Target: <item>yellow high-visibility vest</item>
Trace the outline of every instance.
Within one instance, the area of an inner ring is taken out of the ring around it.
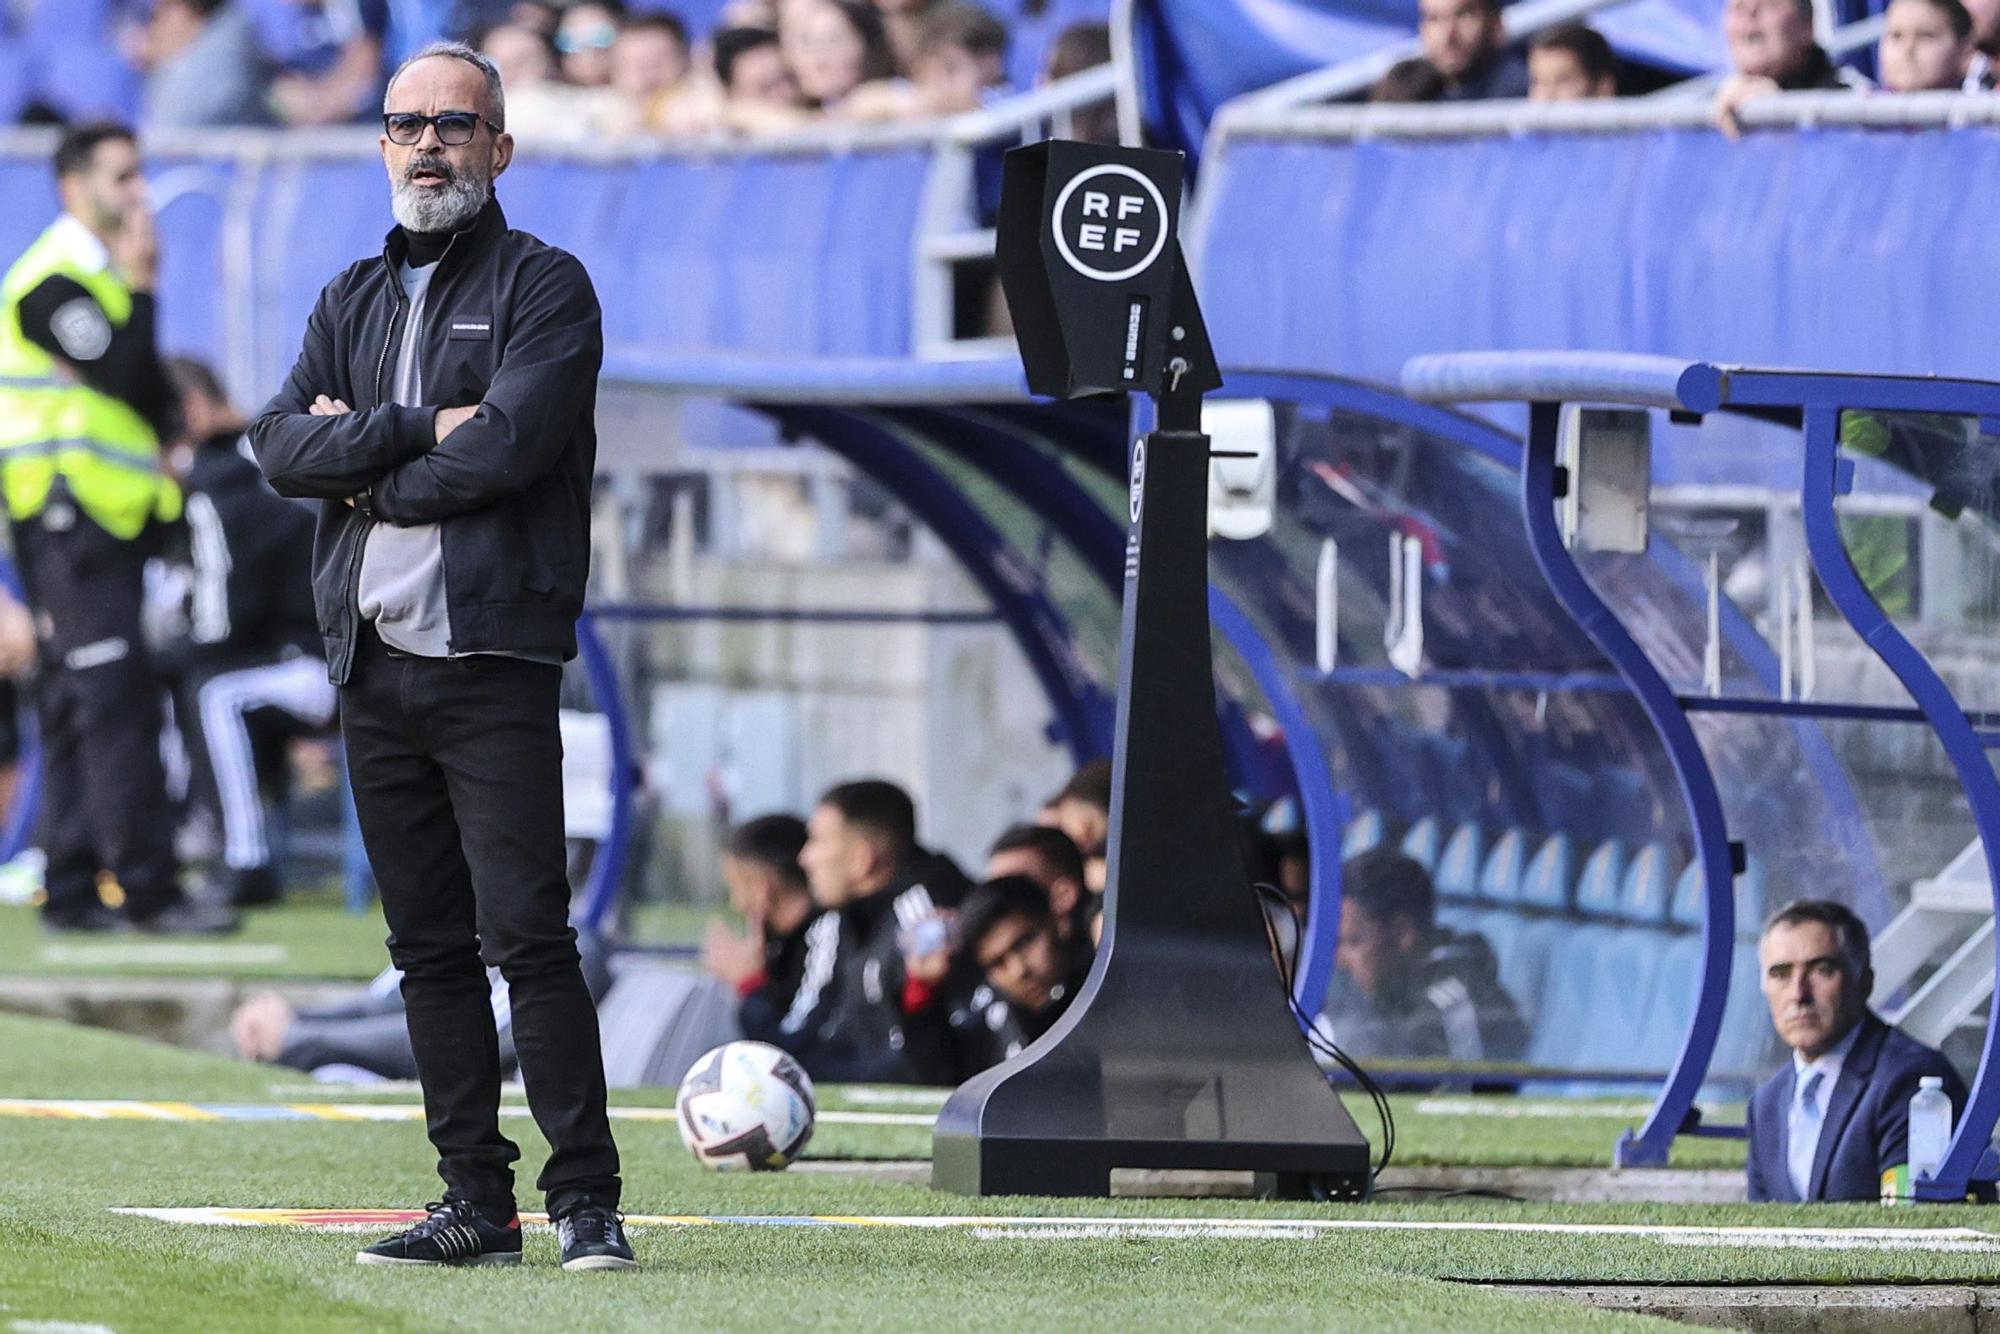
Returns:
[[[72,278],[94,297],[116,329],[131,318],[132,294],[112,267],[102,244],[78,221],[66,215],[46,230],[13,265],[0,284],[0,493],[10,517],[20,521],[41,514],[57,476],[63,477],[76,504],[112,535],[127,540],[137,537],[151,519],[173,520],[181,515],[181,490],[161,469],[160,445],[154,430],[135,409],[62,373],[55,358],[25,337],[20,324],[20,301],[46,279],[56,274]]]

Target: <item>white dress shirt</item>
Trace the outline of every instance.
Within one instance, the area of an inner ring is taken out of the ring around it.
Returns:
[[[1812,1170],[1831,1097],[1847,1056],[1859,1038],[1862,1026],[1857,1022],[1841,1040],[1815,1060],[1807,1061],[1797,1050],[1793,1052],[1795,1080],[1787,1133],[1787,1172],[1796,1195],[1802,1201],[1807,1199]]]

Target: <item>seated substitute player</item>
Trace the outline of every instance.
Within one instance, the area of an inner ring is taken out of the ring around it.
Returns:
[[[952,954],[944,950],[908,962],[916,987],[914,1008],[920,1011],[942,1009],[960,1079],[1012,1058],[1053,1026],[1081,989],[1093,962],[1093,950],[1081,937],[1064,937],[1046,891],[1034,879],[1015,874],[990,880],[968,895],[956,922],[961,944],[956,961],[970,979],[954,986]]]
[[[237,1008],[230,1021],[230,1037],[239,1054],[247,1059],[292,1068],[328,1082],[353,1083],[419,1077],[400,988],[402,971],[390,966],[358,994],[314,1007],[298,1008],[276,991],[256,992]],[[518,1075],[510,988],[496,967],[486,970],[503,1074]],[[606,945],[594,932],[578,929],[577,946],[585,980],[594,1002],[601,1005],[613,982]]]
[[[1798,900],[1775,912],[1759,938],[1761,984],[1778,1034],[1793,1058],[1755,1092],[1748,1107],[1748,1196],[1753,1202],[1875,1200],[1884,1174],[1907,1163],[1909,1102],[1923,1076],[1940,1076],[1956,1114],[1966,1107],[1967,1088],[1944,1056],[1889,1026],[1867,1008],[1873,979],[1867,928],[1848,907],[1827,900]]]
[[[262,773],[252,728],[265,740],[270,722],[287,719],[291,728],[322,729],[334,722],[338,695],[328,676],[312,598],[311,578],[314,520],[310,510],[276,495],[244,448],[245,422],[229,403],[213,371],[199,362],[177,357],[167,368],[180,394],[191,447],[183,475],[190,578],[186,642],[164,660],[175,668],[177,712],[187,741],[194,799],[219,817],[223,833],[226,897],[238,907],[276,902],[281,888],[265,826],[263,792],[277,785],[267,745]]]
[[[780,1021],[791,1007],[804,974],[807,932],[819,914],[798,857],[808,837],[805,823],[790,815],[768,815],[745,822],[732,832],[722,859],[722,870],[732,908],[741,916],[749,930],[740,936],[718,921],[711,924],[701,950],[703,965],[709,973],[734,989],[739,998],[738,1024],[745,1039],[775,1043]]]
[[[777,1043],[799,1060],[816,1081],[949,1083],[952,1063],[939,1034],[929,1024],[906,1030],[912,999],[904,957],[931,952],[927,942],[947,930],[941,913],[961,900],[968,882],[949,859],[918,846],[912,801],[900,787],[877,779],[840,784],[824,794],[811,815],[800,861],[822,914],[808,930],[802,983],[778,1026]]]
[[[1327,1011],[1337,1042],[1353,1056],[1471,1062],[1503,1062],[1520,1060],[1526,1048],[1526,1031],[1515,1005],[1500,984],[1494,955],[1483,937],[1439,927],[1435,921],[1435,889],[1421,864],[1389,848],[1377,848],[1351,859],[1344,868],[1336,978]]]
[[[1051,826],[1019,824],[1003,832],[990,849],[985,874],[987,881],[1021,875],[1037,883],[1045,892],[1055,919],[1058,936],[1066,942],[1087,936],[1089,919],[1099,906],[1098,896],[1085,889],[1086,872],[1083,856],[1075,843],[1060,830]]]

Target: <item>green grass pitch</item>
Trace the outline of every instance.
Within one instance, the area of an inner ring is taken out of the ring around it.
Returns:
[[[1989,1278],[1995,1256],[1944,1251],[1671,1246],[1646,1238],[1505,1233],[1363,1233],[1292,1239],[979,1238],[971,1233],[723,1227],[635,1232],[644,1270],[634,1275],[565,1275],[555,1267],[551,1237],[530,1235],[528,1263],[520,1271],[408,1272],[357,1268],[352,1234],[192,1227],[107,1213],[113,1206],[418,1206],[440,1191],[416,1123],[165,1123],[0,1119],[9,1185],[0,1195],[0,1321],[95,1323],[115,1330],[764,1329],[816,1326],[858,1329],[1236,1328],[1586,1330],[1629,1320],[1475,1286],[1487,1282],[1962,1281]],[[688,1160],[670,1123],[621,1123],[629,1212],[718,1215],[986,1214],[1175,1217],[1344,1217],[1557,1222],[1991,1227],[1995,1220],[1975,1209],[1560,1206],[1465,1200],[1336,1207],[1235,1201],[981,1201],[807,1171],[757,1176],[707,1174]],[[308,1101],[296,1076],[40,1021],[0,1016],[0,1097]],[[1402,1136],[1414,1161],[1601,1162],[1618,1120],[1537,1121],[1427,1115],[1405,1099]],[[902,1159],[927,1153],[927,1133],[915,1128],[822,1125],[810,1156]],[[544,1146],[526,1119],[512,1121],[530,1182]],[[615,1104],[661,1103],[666,1093],[614,1093]],[[857,1105],[854,1096],[828,1089],[827,1106]]]

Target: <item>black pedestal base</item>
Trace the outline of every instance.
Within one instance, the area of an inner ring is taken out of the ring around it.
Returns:
[[[1207,439],[1192,431],[1152,433],[1134,463],[1133,531],[1128,560],[1104,932],[1095,969],[1068,1013],[1025,1053],[957,1089],[940,1116],[935,1134],[933,1185],[960,1193],[1107,1196],[1116,1168],[1247,1171],[1268,1175],[1280,1193],[1313,1198],[1360,1196],[1369,1183],[1368,1145],[1314,1061],[1288,1003],[1239,851],[1216,718],[1207,604]]]

